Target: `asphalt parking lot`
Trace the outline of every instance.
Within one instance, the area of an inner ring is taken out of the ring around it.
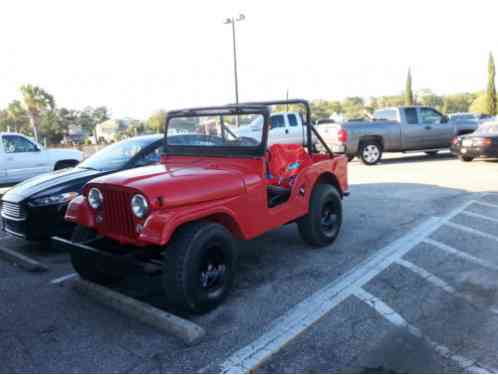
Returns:
[[[496,372],[498,368],[496,344],[498,340],[498,161],[461,162],[446,154],[430,157],[415,154],[406,156],[394,154],[378,166],[366,167],[356,160],[350,163],[349,178],[352,194],[344,202],[345,215],[342,232],[337,242],[329,248],[311,249],[302,242],[293,224],[240,245],[239,277],[234,291],[224,305],[207,315],[184,317],[204,328],[207,334],[195,345],[187,346],[180,340],[104,306],[74,291],[75,278],[67,255],[3,235],[0,245],[40,262],[47,270],[30,272],[9,261],[0,260],[0,372],[263,372]],[[133,277],[114,288],[120,292],[162,309],[161,290],[157,277]]]

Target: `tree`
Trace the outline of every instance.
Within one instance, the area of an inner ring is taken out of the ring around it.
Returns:
[[[408,69],[407,80],[406,78],[405,95],[405,105],[413,105],[414,103],[414,98],[412,88],[412,84],[411,69]]]
[[[27,132],[29,125],[29,121],[28,114],[22,106],[21,101],[15,100],[8,105],[5,111],[6,115],[6,130],[10,130],[16,132]]]
[[[497,101],[495,83],[495,65],[493,56],[490,51],[488,62],[488,82],[486,94],[486,113],[493,116],[497,114]]]
[[[459,93],[455,94],[448,95],[443,98],[443,105],[442,112],[447,113],[466,112],[470,111],[470,106],[479,95],[475,93]]]
[[[27,84],[20,87],[24,108],[28,114],[34,137],[38,142],[38,132],[40,117],[45,111],[53,111],[55,108],[55,101],[52,95],[51,95],[40,87]]]
[[[486,114],[488,109],[487,106],[487,94],[483,92],[472,102],[470,106],[469,111],[475,113]]]
[[[164,128],[166,120],[166,111],[162,110],[160,110],[155,113],[148,118],[146,124],[148,130],[153,132],[154,133],[160,133],[164,131]]]
[[[93,134],[94,131],[97,124],[101,123],[109,119],[110,115],[108,109],[104,106],[94,108],[89,106],[83,109],[79,114],[77,119],[76,124],[80,126],[82,130],[89,134]]]
[[[432,90],[428,89],[417,90],[417,96],[416,94],[417,102],[419,104],[436,108],[440,110],[442,109],[444,102],[443,97],[441,96],[436,95]]]

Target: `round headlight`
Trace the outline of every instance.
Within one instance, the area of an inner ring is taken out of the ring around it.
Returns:
[[[131,207],[134,214],[137,218],[142,219],[147,215],[148,211],[148,204],[146,199],[143,195],[137,194],[132,197],[131,203]]]
[[[97,209],[101,207],[103,203],[103,196],[99,189],[95,188],[91,188],[89,191],[88,196],[88,201],[90,205],[93,209]]]

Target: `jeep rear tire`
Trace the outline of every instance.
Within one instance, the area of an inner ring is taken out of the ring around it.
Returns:
[[[473,157],[465,156],[459,156],[459,159],[464,162],[469,162],[473,161],[474,158]]]
[[[91,254],[88,254],[82,251],[74,250],[70,252],[70,257],[72,265],[81,278],[98,284],[107,285],[120,281],[124,278],[124,274],[117,269],[112,268],[108,263],[98,261],[100,260]],[[85,243],[97,237],[95,231],[83,226],[77,225],[74,229],[71,240],[76,243]]]
[[[301,237],[304,241],[313,246],[319,247],[332,244],[336,239],[340,231],[342,220],[342,204],[340,195],[338,191],[334,186],[325,184],[319,184],[314,189],[311,196],[309,206],[309,211],[307,215],[298,220],[298,226]]]
[[[374,141],[364,141],[360,146],[359,156],[362,161],[365,165],[375,165],[381,160],[382,156],[382,146],[378,142]]]
[[[163,261],[163,286],[168,304],[181,310],[193,313],[204,313],[217,307],[228,295],[233,285],[237,260],[237,254],[234,240],[230,232],[222,224],[204,221],[200,221],[187,224],[180,228],[174,235],[172,240],[164,252]]]

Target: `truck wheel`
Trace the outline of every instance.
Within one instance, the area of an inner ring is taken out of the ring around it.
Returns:
[[[459,159],[464,162],[469,162],[473,161],[474,158],[467,156],[459,156]]]
[[[367,141],[361,144],[360,149],[359,155],[363,163],[367,165],[372,165],[376,164],[381,160],[382,154],[382,148],[378,142],[372,141]]]
[[[116,269],[111,270],[110,266],[97,261],[95,257],[87,254],[81,251],[71,251],[70,257],[73,267],[80,276],[84,279],[98,284],[107,285],[114,283],[123,279],[124,275]],[[76,243],[83,243],[95,238],[95,231],[83,226],[78,225],[74,229],[71,240]]]
[[[222,224],[201,221],[188,224],[179,229],[175,234],[171,243],[166,249],[164,254],[163,277],[163,284],[167,303],[182,310],[194,313],[204,313],[217,307],[228,295],[233,285],[237,258],[237,254],[234,240],[230,232]]]
[[[325,246],[334,242],[339,234],[342,222],[342,204],[340,195],[336,188],[330,185],[322,184],[318,184],[314,189],[311,196],[309,206],[309,210],[308,214],[298,220],[298,226],[301,237],[304,241],[313,246]]]

